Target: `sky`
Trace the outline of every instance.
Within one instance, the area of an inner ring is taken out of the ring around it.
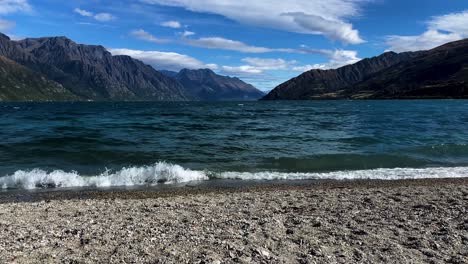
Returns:
[[[310,69],[332,69],[389,51],[399,52],[429,49],[451,41],[468,38],[468,0],[224,0],[22,0],[0,0],[0,31],[16,40],[31,37],[65,36],[79,43],[105,46],[113,55],[128,55],[141,60],[159,70],[171,70],[209,68],[220,74],[238,77],[265,91],[269,91],[279,84]]]

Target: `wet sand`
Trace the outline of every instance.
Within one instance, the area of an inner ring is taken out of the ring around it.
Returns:
[[[264,263],[468,263],[468,179],[440,179],[435,180],[379,181],[324,181],[260,183],[251,185],[194,185],[189,187],[127,190],[92,190],[19,193],[0,193],[0,262],[31,263]]]

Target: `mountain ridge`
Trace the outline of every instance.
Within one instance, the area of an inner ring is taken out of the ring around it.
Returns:
[[[204,101],[223,101],[228,100],[232,101],[237,100],[257,100],[264,96],[265,94],[250,84],[248,84],[236,77],[225,76],[219,75],[210,69],[198,69],[194,70],[188,69],[183,69],[177,73],[169,71],[164,71],[168,76],[172,76],[190,93],[194,95],[196,99]]]
[[[453,75],[457,74],[457,70],[463,71],[462,68],[468,66],[468,39],[452,42],[430,50],[424,51],[398,53],[392,52],[387,52],[382,55],[362,60],[354,64],[331,70],[312,70],[304,73],[278,86],[261,100],[307,100],[330,99],[398,99],[429,98],[466,98],[467,82],[466,77],[468,73],[458,72],[458,77]],[[453,73],[447,72],[447,67],[454,69]],[[434,76],[440,76],[439,80],[434,80]],[[437,55],[437,60],[431,58]],[[431,72],[425,75],[424,72]]]
[[[42,84],[51,84],[50,89],[54,90],[57,83],[63,88],[64,98],[69,98],[75,100],[102,101],[175,101],[204,100],[204,97],[194,94],[192,89],[187,89],[188,84],[183,85],[173,77],[169,77],[141,61],[125,55],[113,55],[101,45],[89,45],[79,44],[64,36],[52,37],[29,38],[16,41],[11,40],[7,35],[0,33],[0,55],[24,67],[4,67],[5,70],[23,71],[27,75],[34,74],[46,79]],[[10,94],[14,92],[13,84],[11,87],[3,86],[3,94]],[[16,81],[24,85],[28,83],[23,78],[9,78],[10,83]],[[31,94],[39,94],[36,86],[31,86]],[[214,89],[214,96],[221,98],[224,94],[215,94],[219,90]],[[34,100],[30,97],[25,96],[23,100]],[[18,96],[10,100],[22,100]],[[229,88],[236,90],[235,85]],[[2,101],[9,100],[5,96]],[[69,97],[70,92],[74,97]],[[48,98],[53,102],[54,98]]]

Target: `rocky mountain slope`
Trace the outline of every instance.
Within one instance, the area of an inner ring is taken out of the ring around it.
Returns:
[[[3,66],[3,87],[0,93],[4,95],[1,100],[54,100],[139,101],[222,100],[255,100],[265,95],[252,86],[243,82],[237,78],[233,78],[217,75],[209,70],[185,70],[178,73],[166,71],[160,72],[140,61],[127,56],[114,56],[101,46],[78,44],[65,37],[30,38],[19,41],[13,41],[7,36],[0,33],[0,54],[4,60],[8,58],[10,67]],[[31,78],[17,78],[17,72],[29,70],[23,75]],[[43,93],[45,90],[58,92],[62,90],[63,95]],[[22,96],[18,96],[18,91],[11,87],[23,87]],[[38,82],[36,86],[31,83],[39,79],[44,80]],[[14,70],[11,75],[7,70]],[[17,94],[13,97],[13,90]]]
[[[468,39],[450,43],[431,50],[417,57],[385,69],[343,92],[341,96],[352,98],[400,98],[404,99],[419,98],[468,98]]]
[[[81,45],[63,37],[28,39],[16,42],[18,47],[35,59],[32,63],[24,62],[28,66],[46,75],[51,79],[60,83],[65,87],[82,98],[96,100],[184,100],[188,98],[181,86],[142,62],[127,56],[113,56],[103,46]]]
[[[429,51],[400,53],[388,52],[376,57],[363,60],[355,64],[345,66],[335,70],[312,70],[280,85],[262,99],[267,100],[302,100],[325,99],[381,99],[404,98],[466,98],[468,94],[467,70],[468,64],[468,39],[444,45]]]
[[[48,79],[42,75],[33,71],[5,57],[0,56],[0,101],[46,101],[52,98],[58,101],[75,100],[80,99],[61,85]]]
[[[185,69],[174,75],[174,72],[165,72],[165,74],[171,75],[185,88],[186,92],[194,96],[195,99],[205,101],[246,100],[258,100],[265,94],[253,86],[244,82],[238,78],[218,75],[209,69],[191,70]]]

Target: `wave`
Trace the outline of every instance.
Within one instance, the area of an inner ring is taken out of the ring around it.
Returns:
[[[112,173],[108,171],[100,175],[94,176],[84,176],[80,175],[76,172],[65,172],[61,170],[57,170],[49,172],[40,169],[36,169],[29,171],[17,171],[12,175],[0,178],[0,185],[4,189],[26,189],[49,188],[93,187],[113,187],[136,186],[154,186],[160,184],[171,184],[194,181],[200,181],[209,179],[204,172],[186,169],[178,165],[174,165],[163,162],[159,162],[151,166],[124,168],[118,172]]]
[[[20,170],[11,175],[0,177],[0,186],[4,189],[29,189],[62,188],[96,187],[100,188],[109,187],[154,186],[161,184],[169,184],[184,183],[196,181],[205,181],[213,178],[220,179],[245,180],[360,180],[364,179],[385,180],[417,179],[436,178],[461,178],[468,177],[468,167],[426,168],[400,168],[345,171],[338,171],[322,173],[292,173],[268,171],[262,172],[225,172],[217,173],[206,171],[199,171],[186,169],[178,165],[163,162],[159,162],[151,166],[125,168],[114,173],[107,171],[101,175],[91,176],[80,175],[76,172],[67,172],[60,170],[49,172],[40,169],[36,169],[29,171]]]

